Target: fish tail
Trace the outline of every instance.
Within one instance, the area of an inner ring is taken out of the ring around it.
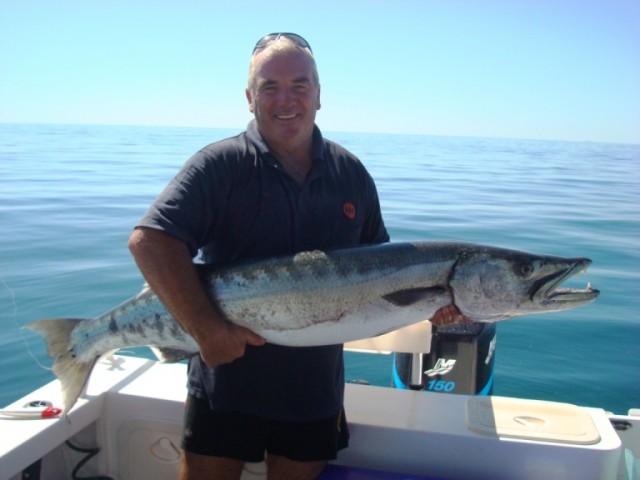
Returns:
[[[80,319],[53,319],[51,320],[41,320],[28,323],[25,327],[41,335],[45,340],[49,357],[53,360],[52,370],[61,383],[61,390],[64,412],[68,412],[74,405],[86,386],[91,372],[98,358],[98,356],[87,362],[79,361],[71,350],[71,333],[77,325],[88,320]]]

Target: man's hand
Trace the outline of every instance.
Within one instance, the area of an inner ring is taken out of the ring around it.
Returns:
[[[193,336],[199,346],[201,358],[209,368],[214,368],[222,364],[229,363],[243,356],[247,345],[257,346],[261,346],[265,344],[266,340],[250,330],[230,323],[225,321],[216,321],[207,326],[208,327]]]
[[[430,321],[433,325],[440,326],[463,323],[467,322],[467,321],[454,304],[449,305],[445,306],[436,311]]]

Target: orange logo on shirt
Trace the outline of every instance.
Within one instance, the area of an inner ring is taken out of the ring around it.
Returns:
[[[350,202],[346,202],[343,206],[343,212],[348,219],[353,220],[356,216],[356,210],[355,205]]]

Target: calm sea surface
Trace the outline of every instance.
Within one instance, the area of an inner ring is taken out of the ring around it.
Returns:
[[[619,414],[640,405],[640,145],[367,134],[324,133],[359,155],[377,182],[384,215],[393,240],[460,240],[565,256],[588,256],[594,262],[587,275],[569,284],[581,288],[589,281],[603,293],[595,304],[562,313],[524,317],[499,324],[494,394],[598,406]],[[41,365],[49,365],[42,339],[20,327],[33,319],[64,317],[89,318],[103,313],[137,292],[143,281],[125,245],[132,227],[150,203],[189,156],[204,145],[239,132],[235,130],[210,129],[0,124],[0,406],[7,404],[54,377]],[[347,353],[347,379],[366,380],[375,385],[390,385],[391,357]]]

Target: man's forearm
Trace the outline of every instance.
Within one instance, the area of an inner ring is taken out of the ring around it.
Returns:
[[[167,309],[200,346],[200,352],[207,365],[212,367],[229,362],[243,355],[246,344],[263,345],[264,339],[244,328],[228,323],[207,296],[202,287],[188,248],[184,243],[162,232],[148,228],[137,228],[132,234],[129,240],[129,248],[138,266],[149,285]]]
[[[217,317],[217,312],[202,288],[188,248],[184,243],[162,232],[147,228],[137,228],[132,234],[129,241],[129,248],[146,281],[172,315],[197,341],[198,331],[202,327],[196,324],[199,319]]]

